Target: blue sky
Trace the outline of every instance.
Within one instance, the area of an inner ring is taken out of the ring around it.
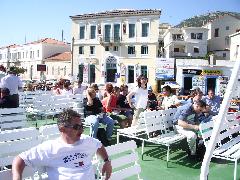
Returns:
[[[61,40],[61,31],[64,30],[64,37],[69,43],[71,40],[71,20],[69,16],[73,15],[96,12],[115,9],[162,9],[162,14],[160,17],[160,22],[167,22],[173,25],[177,24],[183,20],[193,16],[215,11],[229,11],[240,12],[240,0],[0,0],[0,47],[12,44],[24,44],[26,38],[27,42],[29,42],[48,37]]]

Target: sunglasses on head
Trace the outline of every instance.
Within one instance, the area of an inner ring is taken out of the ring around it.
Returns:
[[[84,128],[82,124],[75,124],[73,125],[66,125],[63,127],[70,128],[71,128],[75,130],[82,130]]]

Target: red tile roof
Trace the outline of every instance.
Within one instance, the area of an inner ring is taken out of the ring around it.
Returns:
[[[47,58],[46,57],[46,61],[70,61],[71,59],[71,52],[65,52],[63,53],[58,53],[51,56]]]
[[[0,48],[0,49],[11,48],[22,47],[20,45],[12,44],[12,45],[1,47]]]
[[[66,45],[68,44],[66,43],[65,42],[50,38],[45,38],[43,39],[42,39],[28,43],[25,45],[32,44],[37,44],[42,43],[51,44]]]

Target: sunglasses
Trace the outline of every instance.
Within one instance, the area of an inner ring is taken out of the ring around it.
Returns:
[[[73,125],[66,125],[63,127],[70,128],[71,128],[75,130],[83,130],[84,126],[81,124],[75,124]]]

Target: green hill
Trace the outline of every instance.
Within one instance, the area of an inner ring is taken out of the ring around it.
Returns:
[[[202,24],[206,24],[208,22],[218,18],[218,17],[226,15],[230,15],[238,17],[240,20],[240,13],[236,12],[219,11],[215,11],[217,12],[213,12],[205,14],[192,17],[185,20],[184,20],[174,27],[200,27],[204,25]]]

